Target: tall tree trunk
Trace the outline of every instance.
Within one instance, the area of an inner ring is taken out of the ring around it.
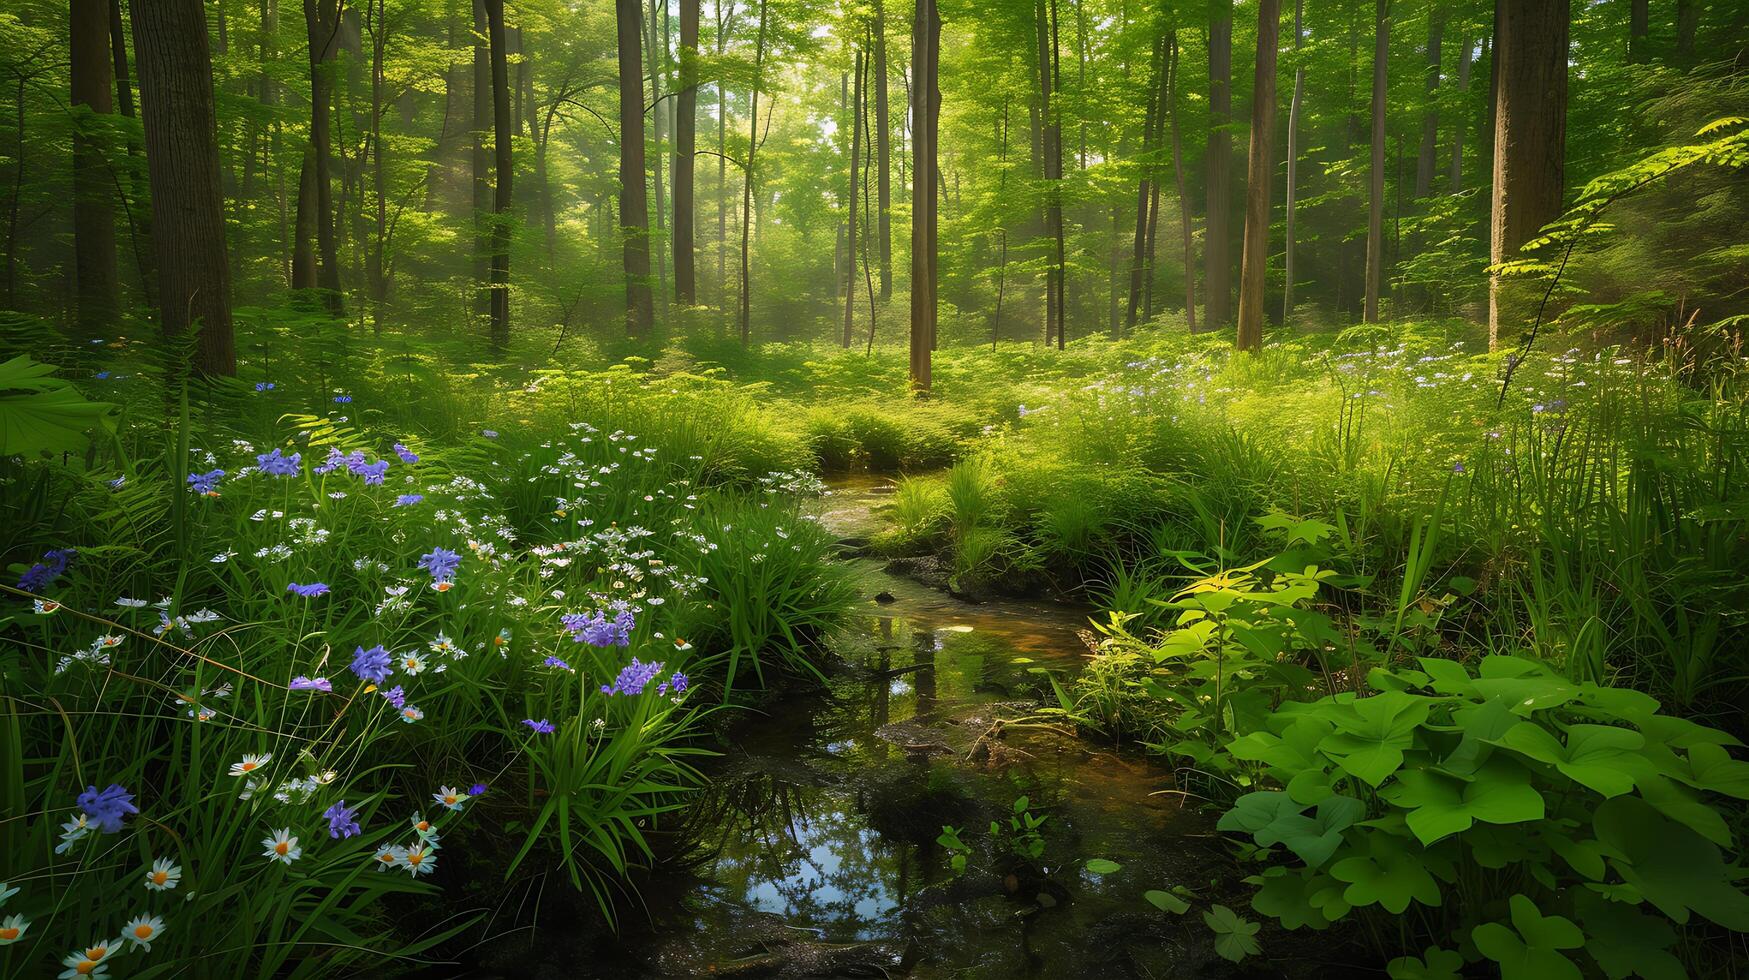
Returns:
[[[1433,8],[1429,13],[1429,26],[1425,91],[1427,103],[1423,118],[1414,194],[1417,199],[1426,197],[1431,193],[1436,167],[1438,128],[1438,88],[1441,74],[1444,13]]]
[[[1449,174],[1449,193],[1456,194],[1462,191],[1462,180],[1464,143],[1467,126],[1467,112],[1460,111],[1452,127],[1452,141]],[[1457,86],[1460,105],[1467,105],[1467,93],[1469,86],[1472,61],[1469,35],[1466,31],[1460,38],[1459,54],[1460,58],[1457,71]]]
[[[620,187],[619,218],[627,301],[626,335],[641,338],[650,332],[654,318],[650,278],[649,227],[644,144],[640,0],[615,0],[618,52],[619,92]]]
[[[373,328],[380,333],[384,306],[387,296],[387,279],[386,258],[388,235],[387,188],[382,149],[382,118],[384,110],[385,63],[388,28],[386,21],[386,0],[367,0],[367,21],[371,36],[371,77],[370,150],[372,161],[372,193],[374,210],[373,235],[367,259],[367,279],[372,307]]]
[[[757,172],[755,168],[757,150],[760,142],[758,130],[760,89],[763,83],[763,69],[768,23],[768,0],[759,0],[759,23],[756,35],[753,84],[751,94],[748,153],[744,175],[741,210],[739,319],[738,324],[742,346],[750,345],[750,306],[751,300],[750,237],[753,220],[754,184]]]
[[[1675,62],[1682,67],[1691,67],[1695,59],[1695,41],[1698,30],[1702,8],[1700,0],[1676,0],[1676,29]]]
[[[82,339],[99,338],[116,325],[117,279],[114,209],[114,183],[102,149],[103,141],[94,135],[95,121],[76,115],[73,128],[73,199],[75,270],[77,293],[77,332]],[[92,114],[107,115],[113,113],[112,74],[108,11],[105,0],[70,0],[70,92],[72,105],[87,107]]]
[[[490,344],[494,353],[502,353],[508,345],[510,326],[509,247],[509,227],[513,185],[512,135],[514,119],[511,111],[504,16],[504,0],[484,0],[488,19],[493,105],[495,174],[494,207],[491,237],[491,259]]]
[[[1386,111],[1390,0],[1375,0],[1375,45],[1372,70],[1371,127],[1371,150],[1369,176],[1369,204],[1363,320],[1368,323],[1377,323],[1379,318],[1379,299],[1382,287],[1384,262],[1383,231],[1386,131]]]
[[[1192,216],[1186,190],[1178,107],[1178,70],[1180,62],[1176,27],[1169,37],[1167,55],[1167,72],[1168,86],[1167,107],[1171,137],[1171,144],[1176,191],[1181,215],[1181,244],[1185,289],[1185,311],[1188,332],[1195,333],[1197,328],[1195,290],[1196,266],[1193,248]]]
[[[290,285],[293,290],[317,289],[318,285],[317,262],[315,248],[318,217],[316,154],[313,143],[305,141],[301,157],[295,213]]]
[[[491,67],[488,37],[489,31],[484,0],[473,0],[473,72],[471,133],[472,217],[474,235],[472,276],[475,284],[475,316],[489,318],[491,309],[490,272],[491,251],[489,210],[491,206],[491,155],[486,142],[492,122]]]
[[[673,184],[674,205],[673,242],[676,302],[684,306],[697,305],[695,269],[695,213],[694,194],[698,44],[699,40],[700,0],[680,0],[680,85],[677,108]]]
[[[909,378],[913,391],[928,392],[932,384],[932,358],[936,329],[936,258],[935,217],[938,161],[936,139],[938,131],[939,96],[937,92],[940,21],[935,0],[916,0],[913,33],[911,108],[912,199],[911,308]]]
[[[1259,0],[1257,52],[1255,62],[1251,135],[1248,158],[1246,204],[1236,342],[1237,350],[1261,351],[1263,330],[1266,317],[1264,304],[1267,273],[1270,218],[1270,193],[1273,176],[1273,129],[1276,111],[1276,70],[1279,42],[1280,0]]]
[[[1498,0],[1495,44],[1496,86],[1493,193],[1491,220],[1491,263],[1496,265],[1510,258],[1562,211],[1568,70],[1569,0]],[[1493,274],[1490,279],[1489,337],[1491,350],[1499,346],[1502,322],[1513,323],[1528,318],[1528,291]]]
[[[235,375],[235,352],[230,301],[230,285],[206,14],[202,0],[159,0],[133,3],[131,17],[137,62],[155,231],[154,242],[159,277],[160,327],[172,338],[198,328],[194,359],[196,370],[209,375]]]
[[[128,204],[128,216],[132,232],[130,236],[138,274],[141,297],[147,307],[155,306],[156,286],[152,255],[149,193],[141,174],[141,167],[131,165],[142,149],[130,135],[127,152],[130,159],[129,176],[131,200]],[[135,118],[134,97],[128,64],[127,29],[122,16],[120,0],[108,0],[109,32],[114,70],[115,104],[121,115],[130,119]]]
[[[1208,40],[1210,81],[1210,128],[1207,140],[1205,163],[1207,201],[1205,229],[1205,262],[1207,267],[1205,285],[1206,327],[1216,330],[1231,319],[1231,260],[1230,249],[1231,149],[1228,128],[1231,122],[1231,92],[1232,0],[1214,0],[1211,6]]]
[[[878,228],[880,276],[880,295],[883,301],[891,299],[892,283],[892,258],[890,213],[891,191],[887,62],[884,0],[874,0],[874,89],[875,107],[874,146],[877,164]]]
[[[854,330],[854,303],[857,283],[856,278],[858,246],[858,176],[861,166],[863,104],[866,98],[867,53],[864,47],[857,47],[854,59],[855,81],[851,104],[852,122],[850,165],[848,179],[847,246],[848,272],[842,338],[842,346],[848,348],[852,345]]]
[[[1006,288],[1007,240],[1007,228],[998,223],[998,248],[997,293],[992,321],[991,336],[993,348],[999,340],[1002,311]],[[997,133],[999,146],[998,165],[998,200],[1005,200],[1009,135],[1009,104],[1005,97],[1002,106],[1002,112]]]
[[[1649,0],[1629,0],[1630,9],[1629,24],[1629,33],[1626,58],[1629,63],[1643,63],[1650,60],[1648,47],[1649,37]]]
[[[330,123],[332,96],[332,65],[339,31],[339,12],[337,0],[304,0],[311,80],[311,139],[316,239],[319,258],[315,282],[324,293],[324,305],[337,317],[344,310],[330,175],[331,146]]]
[[[667,104],[664,100],[661,81],[666,68],[667,56],[666,45],[657,27],[658,11],[666,12],[666,4],[658,6],[659,0],[650,0],[646,25],[648,43],[646,53],[651,86],[651,119],[652,139],[655,149],[655,164],[651,169],[655,201],[654,215],[655,227],[651,240],[656,266],[657,292],[665,309],[667,302],[667,204],[662,161],[664,144],[667,136],[666,113]]]
[[[1059,108],[1053,104],[1053,94],[1059,86],[1056,9],[1056,0],[1035,0],[1039,55],[1041,128],[1046,200],[1045,222],[1052,249],[1046,284],[1046,344],[1054,336],[1060,348],[1064,345],[1066,332],[1064,323],[1066,263],[1062,206],[1062,141]]]
[[[1163,35],[1155,41],[1151,58],[1149,81],[1146,92],[1146,104],[1140,151],[1143,159],[1138,179],[1136,218],[1134,231],[1127,307],[1124,324],[1127,329],[1136,325],[1147,265],[1145,252],[1155,171],[1153,156],[1157,148],[1160,120],[1164,110],[1160,94],[1163,87],[1165,50],[1165,40]]]
[[[1284,273],[1282,311],[1282,323],[1288,323],[1292,316],[1295,282],[1296,217],[1298,184],[1299,131],[1303,105],[1306,70],[1300,57],[1303,39],[1303,0],[1295,0],[1294,21],[1295,80],[1290,109],[1288,131],[1284,242]]]

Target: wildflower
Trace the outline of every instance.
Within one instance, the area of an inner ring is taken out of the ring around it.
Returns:
[[[65,957],[62,961],[62,965],[67,968],[57,975],[58,980],[75,980],[79,978],[104,976],[107,972],[108,964],[91,959],[82,953],[76,952]]]
[[[401,865],[406,868],[413,877],[434,872],[437,860],[433,847],[427,842],[422,841],[407,848],[401,856]]]
[[[677,671],[675,672],[667,683],[675,693],[684,693],[688,688],[689,684],[689,680],[685,674]]]
[[[434,800],[451,811],[461,811],[464,803],[470,798],[472,794],[465,794],[452,787],[442,786],[439,792],[433,795]]]
[[[55,549],[45,553],[42,561],[31,566],[20,579],[17,587],[24,592],[39,593],[55,582],[66,570],[71,560],[76,553],[76,549]]]
[[[1463,463],[1460,461],[1453,464],[1453,473],[1457,475],[1464,475],[1467,471]]]
[[[555,727],[550,721],[543,719],[537,721],[533,719],[525,719],[521,722],[537,734],[550,734],[555,731]]]
[[[262,840],[265,849],[262,855],[272,861],[279,861],[289,866],[301,856],[301,849],[298,844],[298,837],[290,835],[290,827],[276,830],[271,837]]]
[[[155,859],[151,867],[147,870],[145,884],[148,890],[155,891],[174,890],[180,882],[182,871],[181,867],[173,863],[170,858],[162,857]]]
[[[187,479],[192,491],[202,496],[218,496],[217,485],[225,477],[226,471],[222,469],[215,469],[205,473],[189,473]]]
[[[400,669],[409,676],[416,676],[425,670],[426,665],[422,658],[415,652],[410,652],[400,656]]]
[[[14,914],[0,922],[0,946],[8,945],[17,941],[29,927],[30,923],[20,915]]]
[[[5,902],[18,893],[20,889],[16,887],[10,887],[4,882],[0,882],[0,907],[4,906]]]
[[[73,844],[84,837],[92,827],[87,816],[79,813],[62,824],[61,843],[56,846],[55,853],[63,854],[70,850]]]
[[[414,705],[406,705],[400,709],[401,720],[405,723],[412,724],[422,720],[424,716],[422,711]]]
[[[275,390],[276,386],[274,382],[257,382],[254,387],[254,391],[263,392]]]
[[[424,496],[416,493],[398,495],[392,506],[397,507],[406,507],[415,505],[424,501]]]
[[[553,656],[547,656],[542,663],[546,666],[568,671],[572,669],[568,663],[561,659]]]
[[[390,655],[380,644],[367,650],[360,646],[355,651],[355,655],[349,669],[362,680],[375,684],[381,684],[390,673]]]
[[[133,947],[149,951],[152,943],[165,928],[161,917],[140,915],[129,920],[123,931],[123,938]]]
[[[357,809],[346,807],[345,801],[341,800],[324,811],[323,817],[328,820],[330,837],[335,839],[346,838],[362,833],[357,817]]]
[[[441,547],[434,547],[432,551],[422,556],[417,565],[427,571],[435,584],[449,581],[459,566],[460,557],[457,553]]]
[[[284,455],[280,449],[276,448],[267,453],[256,455],[257,466],[262,472],[272,476],[281,476],[290,477],[299,475],[301,464],[301,453],[294,453],[288,457]]]
[[[378,848],[373,858],[379,872],[392,867],[400,866],[405,856],[405,849],[391,845],[383,845]]]
[[[663,667],[661,662],[642,663],[635,656],[631,662],[621,670],[612,686],[602,685],[601,692],[609,695],[640,695],[647,685],[659,674]]]
[[[246,754],[242,761],[232,764],[229,774],[234,777],[242,777],[252,773],[268,764],[271,760],[271,753],[263,753],[261,754]]]
[[[333,402],[337,404],[350,404],[353,400],[352,396],[345,394],[338,394],[333,397]]]
[[[402,443],[398,442],[393,445],[393,450],[402,461],[407,464],[413,464],[419,462],[419,456],[413,452]]]
[[[453,654],[457,652],[457,648],[452,640],[445,634],[441,632],[428,645],[428,649],[435,653],[442,654]]]
[[[60,603],[50,600],[37,599],[33,601],[33,609],[36,614],[43,615],[51,614],[57,611],[61,607]]]
[[[434,825],[420,813],[416,812],[411,819],[411,827],[421,839],[435,843],[438,838]]]
[[[112,784],[100,792],[92,785],[76,799],[77,806],[90,820],[92,825],[104,833],[115,833],[121,830],[124,816],[140,812],[133,804],[133,795],[118,784]]]
[[[325,583],[316,583],[302,584],[293,582],[287,585],[287,591],[305,598],[312,598],[321,596],[330,593],[330,588]]]
[[[290,680],[289,689],[295,691],[311,691],[332,692],[332,684],[330,680],[324,677],[310,678],[306,676],[300,675]]]
[[[487,785],[483,783],[475,783],[470,788],[468,792],[470,797],[476,797],[483,796],[487,791]]]
[[[395,708],[400,710],[405,704],[405,695],[402,687],[398,685],[394,687],[378,693]]]
[[[605,611],[588,614],[569,614],[561,618],[563,625],[570,632],[573,642],[587,643],[595,647],[628,646],[631,632],[635,626],[635,618],[630,610],[621,610],[609,621]]]
[[[94,374],[95,379],[100,380],[108,380],[111,376],[111,372],[106,370],[104,371],[99,371]]]
[[[498,438],[499,434],[498,432],[494,430],[485,429],[481,431],[481,435],[489,439],[494,439]]]
[[[509,644],[512,638],[512,632],[509,626],[501,629],[497,635],[493,638],[493,645],[501,650],[505,649]]]
[[[116,606],[122,608],[145,608],[148,604],[146,600],[127,597],[119,597],[116,601]]]

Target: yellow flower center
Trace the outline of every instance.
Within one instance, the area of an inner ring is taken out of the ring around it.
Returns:
[[[378,856],[379,860],[384,863],[393,863],[394,857],[391,853],[386,852]]]
[[[140,939],[148,939],[155,933],[155,928],[149,924],[143,923],[136,926],[133,931],[135,936]]]
[[[100,946],[89,947],[85,953],[86,958],[93,961],[100,960],[109,953],[108,946]]]
[[[276,854],[283,856],[289,852],[290,846],[288,841],[279,841],[273,846]]]
[[[88,959],[79,962],[74,968],[77,974],[82,975],[89,975],[95,970],[97,963],[92,960]]]
[[[5,928],[0,928],[0,938],[9,941],[15,940],[19,936],[20,932],[19,928],[10,927]]]
[[[257,767],[257,763],[250,761],[246,761],[242,763],[241,767],[245,772],[250,771]]]
[[[447,804],[455,804],[457,801],[457,797],[453,795],[446,795],[443,801]]]
[[[408,854],[406,860],[410,865],[417,866],[421,864],[424,856],[422,852],[414,851]]]
[[[162,885],[166,883],[168,879],[168,873],[164,871],[153,871],[151,874],[152,881],[156,884]]]
[[[417,831],[424,832],[430,829],[430,823],[427,821],[420,821],[415,826]]]

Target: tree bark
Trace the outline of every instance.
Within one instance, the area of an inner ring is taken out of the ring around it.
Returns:
[[[694,198],[698,45],[699,41],[700,0],[680,0],[680,85],[677,107],[673,185],[674,208],[673,241],[676,301],[683,306],[697,305],[695,262],[695,209]]]
[[[75,272],[77,295],[76,329],[81,339],[98,339],[116,324],[117,278],[114,207],[114,182],[103,152],[103,141],[90,132],[94,122],[76,114],[73,127],[73,197]],[[113,110],[109,14],[105,0],[70,0],[70,93],[72,105],[87,107],[92,114],[109,115]]]
[[[1462,191],[1463,154],[1467,123],[1467,112],[1460,112],[1452,128],[1452,142],[1449,173],[1449,193],[1456,194]],[[1466,31],[1460,38],[1457,84],[1460,104],[1465,104],[1470,78],[1472,61],[1471,52],[1471,41]]]
[[[748,153],[744,174],[741,212],[740,261],[739,330],[742,346],[750,345],[750,308],[751,294],[750,261],[750,238],[753,219],[754,183],[756,176],[755,162],[758,145],[759,95],[763,80],[763,67],[769,14],[767,0],[759,0],[759,25],[756,33],[753,86],[751,94]]]
[[[339,10],[337,0],[304,0],[311,80],[311,138],[316,239],[319,256],[315,282],[324,293],[323,302],[332,314],[339,316],[344,311],[330,174],[331,160],[330,120],[332,99],[331,65],[336,48],[339,29]]]
[[[1700,0],[1676,0],[1676,31],[1675,60],[1679,67],[1691,67],[1695,60],[1695,42],[1702,10]]]
[[[1426,106],[1423,118],[1414,195],[1418,200],[1431,194],[1436,167],[1438,128],[1437,98],[1442,66],[1442,48],[1444,15],[1438,8],[1429,11],[1429,26],[1425,88]]]
[[[842,338],[842,346],[848,349],[853,344],[858,244],[858,176],[861,165],[863,103],[866,98],[867,53],[859,46],[854,55],[855,82],[851,103],[852,123],[850,163],[848,178],[847,246],[848,271]]]
[[[1208,35],[1210,83],[1210,125],[1205,154],[1206,191],[1207,199],[1205,230],[1205,326],[1216,330],[1231,319],[1231,260],[1230,249],[1231,147],[1228,127],[1231,122],[1231,93],[1232,0],[1213,0]]]
[[[1295,82],[1291,101],[1288,127],[1284,246],[1284,273],[1282,311],[1282,323],[1289,323],[1292,315],[1295,283],[1295,268],[1296,219],[1298,184],[1299,130],[1303,106],[1306,69],[1299,57],[1303,39],[1303,0],[1295,0],[1294,21],[1294,49],[1296,56]]]
[[[1279,44],[1280,0],[1259,0],[1258,34],[1253,93],[1253,108],[1248,158],[1246,204],[1236,342],[1237,350],[1260,351],[1266,314],[1264,307],[1270,220],[1270,193],[1273,176],[1273,128],[1276,111],[1276,68]]]
[[[1168,41],[1167,62],[1168,93],[1167,100],[1176,191],[1181,213],[1181,245],[1185,285],[1185,311],[1188,332],[1195,333],[1197,329],[1195,290],[1196,264],[1194,259],[1192,219],[1186,189],[1178,108],[1178,71],[1180,58],[1175,28]]]
[[[643,337],[651,331],[654,318],[650,279],[649,220],[645,181],[641,36],[641,0],[615,0],[618,51],[619,93],[620,185],[619,222],[622,239],[627,309],[626,325],[628,337]]]
[[[1371,151],[1369,175],[1369,204],[1363,320],[1368,323],[1377,323],[1379,318],[1379,301],[1383,279],[1383,226],[1386,128],[1387,69],[1389,52],[1390,0],[1375,0],[1375,45],[1372,70],[1371,127]]]
[[[1041,130],[1046,200],[1045,222],[1052,249],[1047,275],[1045,340],[1048,346],[1054,336],[1060,349],[1065,345],[1066,277],[1065,237],[1062,203],[1062,134],[1059,110],[1053,103],[1053,95],[1059,88],[1056,0],[1035,0],[1039,53]]]
[[[1650,60],[1648,47],[1649,37],[1649,0],[1630,0],[1629,33],[1626,58],[1629,64],[1643,63]]]
[[[937,63],[941,24],[935,0],[916,0],[913,33],[911,104],[912,203],[911,314],[909,345],[909,377],[912,390],[926,394],[932,386],[932,357],[936,328],[936,246],[934,213],[936,205],[938,164],[936,138],[938,131]]]
[[[879,241],[880,295],[882,300],[890,300],[892,288],[892,259],[890,214],[891,190],[886,29],[883,0],[874,0],[874,87],[875,109],[874,144],[877,166],[878,236]]]
[[[491,204],[491,156],[487,144],[487,135],[492,124],[491,64],[488,38],[489,30],[484,0],[473,0],[473,33],[472,144],[471,148],[473,248],[473,279],[475,283],[475,316],[489,318],[491,309],[490,272],[491,241],[488,215]]]
[[[147,307],[155,306],[156,284],[152,258],[149,192],[140,175],[140,168],[130,165],[129,174],[132,196],[127,210],[132,232],[131,237],[142,299]],[[136,115],[128,65],[127,29],[122,16],[120,0],[108,0],[109,31],[114,69],[115,103],[121,115],[130,119]],[[127,149],[130,161],[140,153],[139,143],[130,136]]]
[[[655,164],[650,170],[654,193],[654,213],[655,229],[650,240],[656,266],[656,293],[666,309],[668,281],[666,243],[667,235],[667,203],[662,161],[667,128],[665,124],[666,103],[663,98],[662,79],[667,60],[666,46],[657,29],[658,9],[666,10],[665,4],[658,8],[659,0],[649,0],[648,15],[645,28],[647,32],[647,68],[651,83],[651,120],[652,142],[655,148]]]
[[[154,239],[160,287],[160,327],[171,338],[198,329],[193,363],[197,371],[210,375],[235,375],[235,352],[230,302],[230,272],[226,254],[225,228],[206,15],[202,0],[159,0],[133,4],[131,16],[139,79],[155,231]]]
[[[1152,187],[1155,177],[1153,155],[1157,149],[1160,120],[1164,110],[1160,96],[1164,74],[1165,40],[1163,35],[1155,41],[1151,58],[1140,150],[1142,162],[1137,183],[1137,200],[1127,305],[1124,323],[1125,329],[1133,329],[1137,320],[1147,266],[1146,258],[1147,234],[1151,209]]]
[[[504,0],[484,0],[488,20],[493,106],[495,174],[494,203],[491,239],[490,345],[494,353],[501,353],[508,347],[510,328],[509,245],[509,227],[513,186],[512,133],[515,120],[511,112],[504,15]]]
[[[1495,44],[1496,86],[1493,193],[1491,219],[1491,263],[1496,265],[1510,258],[1562,211],[1568,70],[1569,0],[1498,0]],[[1526,317],[1527,292],[1505,283],[1496,272],[1490,276],[1489,349],[1499,346],[1502,322],[1514,322]]]

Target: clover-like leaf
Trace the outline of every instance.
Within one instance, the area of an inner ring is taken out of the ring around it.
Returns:
[[[1652,980],[1686,980],[1688,974],[1680,961],[1667,950],[1676,943],[1676,934],[1665,919],[1643,913],[1627,904],[1607,900],[1589,891],[1576,892],[1575,907],[1587,935],[1585,950],[1611,980],[1637,976]]]
[[[1629,795],[1604,802],[1593,815],[1593,829],[1622,879],[1639,890],[1645,899],[1678,924],[1687,924],[1691,911],[1729,929],[1749,932],[1749,896],[1734,886],[1735,872],[1725,863],[1717,847],[1695,831],[1660,814],[1651,804]]]
[[[1356,908],[1379,904],[1392,914],[1402,913],[1413,900],[1425,905],[1438,907],[1442,902],[1442,895],[1437,882],[1429,871],[1421,853],[1411,851],[1408,842],[1388,834],[1376,833],[1368,836],[1365,851],[1337,862],[1329,871],[1333,877],[1348,884],[1342,894],[1343,900]]]
[[[1089,872],[1102,875],[1114,873],[1120,870],[1122,866],[1118,863],[1107,859],[1096,858],[1088,860],[1084,865]]]
[[[1319,748],[1336,761],[1341,768],[1376,788],[1402,765],[1405,751],[1413,745],[1415,729],[1426,720],[1430,709],[1430,699],[1397,691],[1388,691],[1366,698],[1355,699],[1348,707],[1348,711],[1332,716],[1337,730],[1320,740]]]
[[[1261,928],[1260,924],[1242,918],[1225,905],[1216,905],[1202,916],[1205,923],[1215,934],[1215,950],[1220,956],[1233,962],[1240,962],[1248,956],[1259,954],[1262,950],[1255,937]]]
[[[1304,814],[1304,805],[1297,802],[1288,794],[1279,792],[1258,792],[1242,796],[1217,824],[1219,830],[1248,830],[1260,846],[1285,845],[1311,867],[1318,867],[1328,860],[1342,842],[1342,833],[1364,814],[1364,804],[1352,797],[1332,795],[1319,802],[1313,815]]]
[[[1261,885],[1253,896],[1251,905],[1254,910],[1279,920],[1284,928],[1292,930],[1307,927],[1317,930],[1326,929],[1332,922],[1321,909],[1311,904],[1311,896],[1328,885],[1333,880],[1310,869],[1291,869],[1276,867],[1264,872],[1260,878],[1248,879]]]
[[[1407,956],[1394,959],[1387,964],[1387,973],[1391,980],[1461,980],[1461,972],[1464,962],[1462,955],[1456,952],[1438,947],[1429,947],[1422,958]]]
[[[1482,954],[1500,965],[1503,980],[1582,980],[1578,967],[1560,951],[1584,946],[1584,936],[1575,924],[1562,916],[1544,916],[1529,897],[1517,893],[1509,901],[1512,927],[1495,922],[1477,926],[1472,932],[1472,940]]]
[[[1564,775],[1606,797],[1620,796],[1634,789],[1639,760],[1635,753],[1645,745],[1644,737],[1632,730],[1609,726],[1578,724],[1568,728],[1566,744],[1562,744],[1546,728],[1532,722],[1520,722],[1493,742],[1534,760],[1554,767]]]
[[[1477,821],[1496,824],[1512,824],[1541,819],[1545,813],[1543,798],[1529,783],[1530,775],[1523,767],[1508,760],[1495,760],[1484,766],[1471,781],[1467,782],[1434,771],[1413,769],[1400,772],[1395,783],[1380,792],[1380,796],[1409,811],[1406,818],[1407,825],[1424,845],[1430,845],[1447,836],[1467,830]]]

